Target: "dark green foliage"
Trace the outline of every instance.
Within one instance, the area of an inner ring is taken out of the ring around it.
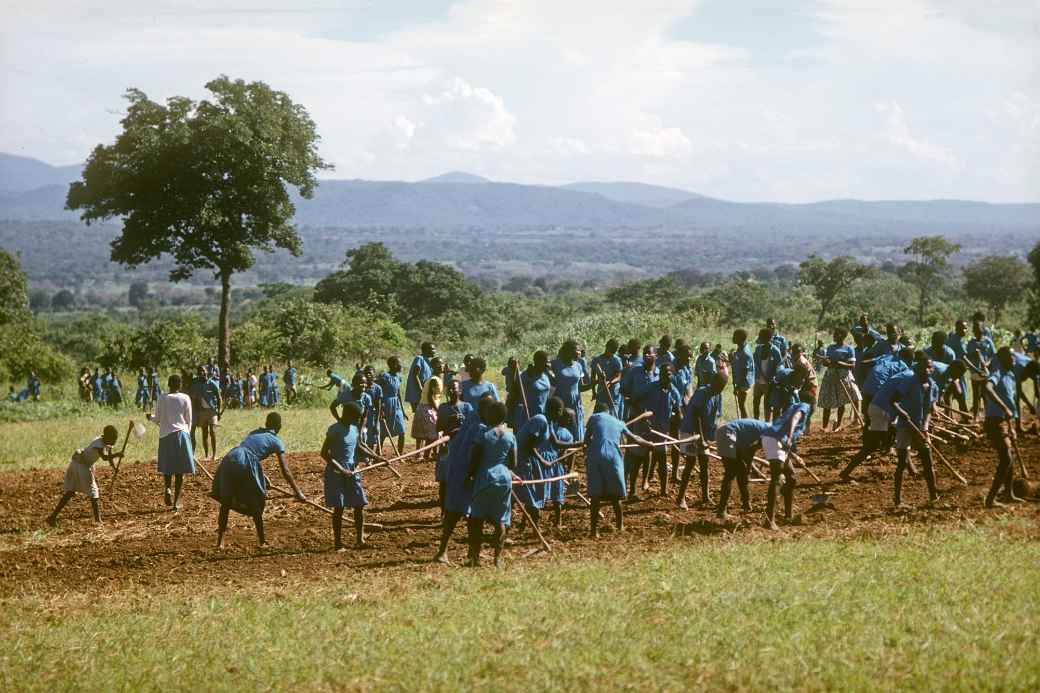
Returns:
[[[311,197],[316,184],[315,171],[327,167],[317,153],[316,127],[304,109],[262,82],[247,83],[222,76],[206,84],[214,99],[195,102],[183,97],[172,97],[162,106],[137,89],[127,90],[130,105],[122,123],[123,129],[112,145],[95,147],[85,166],[82,181],[70,185],[66,207],[82,211],[81,218],[87,223],[121,217],[122,233],[112,244],[112,260],[135,267],[168,253],[176,261],[169,278],[174,281],[184,280],[198,270],[210,270],[221,283],[220,360],[229,359],[230,292],[232,275],[253,266],[253,248],[270,251],[277,247],[298,256],[301,243],[292,222],[295,209],[287,186],[292,185],[302,197]]]
[[[26,278],[17,259],[5,250],[0,249],[0,378],[7,380],[20,380],[26,378],[31,370],[36,370],[39,376],[47,381],[65,377],[70,371],[71,365],[64,356],[42,342],[42,329],[30,313]]]
[[[1031,277],[1028,265],[1015,256],[1004,256],[990,255],[977,260],[963,269],[964,291],[968,297],[986,304],[995,321],[999,321],[1008,304],[1023,297],[1029,286]]]
[[[918,292],[918,306],[917,321],[918,325],[926,325],[926,311],[933,298],[933,293],[944,281],[949,268],[949,257],[961,249],[960,244],[950,242],[943,235],[917,237],[904,249],[904,253],[911,256],[911,261],[904,265],[901,272],[906,281],[914,285]]]
[[[800,264],[798,278],[802,284],[812,287],[813,294],[820,305],[816,326],[823,326],[827,315],[836,298],[848,290],[857,282],[870,274],[872,269],[847,256],[840,256],[827,261],[814,254]]]
[[[478,308],[482,292],[475,283],[466,279],[461,272],[449,266],[422,260],[413,264],[398,261],[382,243],[368,243],[347,252],[343,269],[321,280],[315,288],[314,297],[316,301],[327,304],[337,304],[373,319],[388,319],[409,330],[437,331],[436,326],[444,324],[445,317],[454,314],[466,314]]]
[[[1029,308],[1028,317],[1029,325],[1034,328],[1040,327],[1040,242],[1039,240],[1029,253],[1028,259],[1033,275],[1029,290]]]

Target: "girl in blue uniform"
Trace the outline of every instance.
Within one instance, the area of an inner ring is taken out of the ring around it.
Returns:
[[[361,421],[362,411],[356,402],[350,402],[344,406],[342,417],[328,428],[320,455],[326,462],[324,473],[324,499],[326,507],[333,509],[332,524],[335,551],[342,551],[342,520],[344,508],[352,508],[355,527],[356,548],[365,547],[364,530],[364,508],[368,503],[360,475],[353,473],[356,467],[355,456],[359,441],[359,430],[357,424]]]
[[[681,436],[697,435],[701,438],[687,446],[687,459],[678,492],[677,505],[680,509],[687,509],[686,492],[694,466],[694,456],[699,465],[699,478],[702,495],[701,503],[705,506],[710,504],[707,446],[715,438],[717,423],[722,411],[722,393],[728,383],[728,378],[723,374],[717,372],[709,385],[698,387],[687,405],[680,428]]]
[[[826,431],[829,422],[831,409],[836,408],[837,414],[833,430],[841,428],[845,412],[845,407],[850,404],[859,404],[854,399],[857,387],[851,373],[855,367],[855,350],[844,343],[848,332],[843,328],[836,328],[833,333],[833,343],[827,347],[823,361],[826,370],[820,386],[818,405],[823,411],[823,427]]]
[[[366,390],[366,382],[362,371],[356,371],[353,377],[350,389],[341,389],[337,397],[329,406],[330,413],[335,420],[344,423],[342,414],[338,413],[337,408],[352,403],[356,403],[362,412],[361,418],[356,422],[360,427],[367,418],[368,414],[372,407],[372,401]]]
[[[448,563],[447,546],[453,531],[459,520],[469,513],[472,496],[472,487],[467,481],[472,447],[488,428],[483,424],[481,415],[495,401],[488,395],[469,413],[462,427],[451,440],[444,465],[445,473],[445,487],[442,522],[442,532],[440,546],[434,558],[434,562]]]
[[[679,394],[681,401],[680,406],[683,410],[694,392],[693,383],[692,348],[680,338],[676,343],[676,357],[673,367],[672,383]],[[678,446],[669,447],[671,463],[671,482],[678,485],[682,459]],[[681,416],[679,420],[674,420],[668,434],[678,439]]]
[[[224,541],[230,509],[253,518],[259,545],[266,546],[266,541],[262,516],[266,502],[267,483],[261,462],[273,453],[277,455],[282,475],[292,488],[297,500],[303,502],[306,498],[298,486],[285,460],[285,445],[278,436],[282,424],[280,415],[275,411],[267,415],[264,427],[253,431],[236,447],[229,451],[220,462],[214,474],[210,496],[220,503],[218,520],[217,549],[225,549]]]
[[[756,372],[754,352],[747,343],[748,336],[745,329],[736,329],[732,337],[735,347],[732,357],[732,374],[733,388],[739,416],[743,418],[747,418],[747,407],[746,402],[749,392],[754,388]]]
[[[518,456],[517,476],[526,481],[535,481],[565,474],[562,463],[556,462],[559,455],[557,442],[568,443],[573,441],[570,432],[565,427],[568,421],[567,411],[561,399],[553,396],[548,402],[546,414],[534,415],[517,434]],[[563,482],[548,482],[544,484],[523,485],[517,491],[518,497],[527,509],[535,524],[540,523],[540,513],[547,500],[553,500],[556,508],[555,521],[559,527],[563,503]]]
[[[475,407],[483,397],[490,395],[493,400],[498,401],[499,397],[495,384],[485,380],[487,365],[484,358],[473,356],[470,361],[468,367],[470,379],[462,382],[462,395],[464,400]]]
[[[449,436],[453,440],[474,411],[471,405],[461,400],[461,383],[453,380],[450,384],[447,394],[447,402],[443,403],[438,407],[436,423],[438,432]],[[444,508],[447,474],[446,466],[451,445],[450,440],[448,445],[442,447],[436,463],[435,472],[435,478],[438,483],[439,495],[439,506],[443,515]]]
[[[546,408],[552,386],[552,380],[549,372],[548,353],[543,350],[538,350],[533,355],[532,362],[520,375],[520,381],[522,390],[518,395],[518,401],[515,408],[514,421],[518,430],[522,429],[530,417],[546,414]]]
[[[433,375],[432,360],[436,355],[436,346],[430,342],[422,342],[421,347],[421,353],[415,357],[409,370],[407,378],[404,384],[405,388],[404,398],[410,405],[414,413],[421,396],[421,390],[427,379]]]
[[[599,538],[598,524],[600,503],[606,500],[613,506],[616,528],[619,533],[624,530],[623,512],[621,502],[626,496],[626,482],[624,457],[620,445],[625,437],[644,447],[652,447],[648,441],[630,431],[624,422],[610,414],[605,403],[597,403],[594,414],[589,419],[584,440],[586,447],[587,486],[590,499],[590,537]]]
[[[369,396],[372,405],[368,412],[364,424],[366,445],[375,451],[381,451],[382,430],[379,419],[382,408],[383,393],[381,385],[377,381],[375,370],[372,365],[366,365],[363,371],[366,385],[366,392]]]
[[[401,394],[401,362],[396,356],[392,356],[387,359],[387,370],[380,375],[379,383],[383,400],[382,413],[383,437],[397,437],[398,450],[403,450],[405,439],[405,426],[406,416],[402,405]]]
[[[506,408],[504,403],[495,401],[484,407],[484,417],[485,430],[476,440],[471,450],[468,477],[472,486],[472,497],[469,510],[468,528],[469,542],[469,566],[479,567],[484,523],[491,522],[495,529],[492,538],[495,567],[501,567],[501,554],[507,529],[511,523],[512,491],[513,471],[517,465],[517,444],[513,435],[506,427]]]
[[[591,379],[594,385],[594,399],[596,403],[603,403],[608,405],[611,414],[617,417],[622,417],[621,406],[620,382],[623,369],[622,361],[618,353],[618,341],[612,338],[607,342],[603,353],[593,358],[591,365]]]
[[[741,500],[742,509],[746,512],[751,510],[749,490],[749,473],[755,449],[759,447],[761,436],[770,426],[769,422],[747,418],[739,418],[718,427],[715,438],[717,452],[722,459],[725,470],[720,489],[719,503],[716,514],[719,521],[727,521],[731,517],[726,513],[732,487],[732,482],[736,479]]]
[[[565,407],[574,410],[575,418],[571,429],[572,437],[576,440],[582,439],[584,435],[584,410],[582,401],[581,392],[592,387],[591,383],[586,379],[584,370],[578,357],[578,346],[574,340],[566,340],[560,349],[557,358],[549,365],[554,377],[555,395],[563,401]]]
[[[137,387],[135,397],[135,403],[144,411],[151,409],[151,402],[148,379],[145,369],[140,368],[137,378]]]
[[[651,430],[669,435],[673,429],[677,429],[682,417],[682,397],[672,381],[673,364],[664,364],[659,367],[659,379],[656,387],[651,387],[643,399],[643,407],[653,415],[649,418]],[[660,496],[666,496],[668,489],[667,455],[665,447],[654,447],[651,453],[651,475],[656,468],[660,482]]]
[[[718,371],[718,365],[715,359],[711,354],[711,345],[707,342],[702,342],[699,346],[699,354],[695,362],[694,371],[697,388],[710,384],[714,376]]]

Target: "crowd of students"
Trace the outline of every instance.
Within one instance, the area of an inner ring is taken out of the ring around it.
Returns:
[[[591,534],[598,537],[601,506],[610,505],[618,531],[624,528],[624,506],[656,486],[660,496],[670,496],[669,484],[676,485],[675,503],[685,510],[689,484],[696,471],[700,503],[726,522],[734,480],[743,510],[750,511],[749,481],[755,474],[768,481],[764,525],[778,530],[778,504],[783,499],[783,518],[792,518],[799,466],[798,443],[821,407],[823,430],[838,430],[849,420],[861,425],[863,446],[838,478],[853,484],[852,472],[870,455],[897,448],[894,505],[901,506],[903,474],[912,468],[909,451],[917,451],[932,501],[939,497],[932,462],[931,422],[954,415],[971,420],[982,413],[985,433],[997,453],[998,463],[986,507],[1019,500],[1013,488],[1015,438],[1022,430],[1021,403],[1037,413],[1024,385],[1032,381],[1035,400],[1040,341],[1032,332],[998,349],[983,319],[977,315],[970,329],[960,320],[951,333],[936,332],[927,348],[919,349],[891,323],[878,332],[864,315],[851,329],[835,328],[831,345],[819,342],[808,349],[785,338],[771,319],[759,332],[753,346],[743,328],[734,332],[732,350],[704,342],[695,346],[665,335],[655,344],[609,339],[602,352],[589,359],[575,341],[567,340],[553,356],[537,350],[525,366],[514,357],[503,367],[504,394],[488,379],[485,359],[467,354],[461,369],[452,372],[427,341],[405,372],[398,358],[390,357],[383,372],[360,366],[348,380],[330,370],[323,389],[337,392],[329,408],[333,420],[323,443],[325,506],[331,509],[334,547],[342,550],[342,515],[350,508],[357,545],[364,545],[365,472],[402,458],[409,418],[417,456],[432,461],[442,516],[442,537],[434,560],[446,562],[448,543],[458,523],[465,518],[469,541],[468,564],[479,564],[486,522],[492,525],[491,543],[498,564],[515,502],[532,525],[543,526],[542,512],[551,507],[556,526],[568,501],[588,506]],[[213,426],[228,393],[208,366],[201,366],[187,396],[181,393],[182,377],[171,376],[167,395],[157,395],[156,422],[160,424],[159,471],[164,475],[166,503],[178,509],[182,475],[195,473],[195,428],[202,426],[205,453],[217,451]],[[271,412],[263,425],[223,457],[214,473],[210,496],[219,501],[218,545],[222,547],[230,509],[253,517],[260,544],[265,542],[262,514],[270,484],[260,462],[274,453],[295,498],[306,500],[284,459],[280,414]],[[53,523],[72,492],[98,497],[96,483],[87,484],[81,467],[111,454],[113,431],[107,431],[72,458],[62,500],[48,521]],[[723,469],[717,502],[708,484],[711,459],[720,461]],[[722,395],[732,387],[738,418],[722,422]],[[585,449],[584,493],[573,463],[578,449]],[[267,403],[277,402],[276,377],[268,366]],[[586,418],[582,393],[591,392],[592,414]],[[961,413],[941,410],[955,401]]]
[[[21,390],[16,390],[15,386],[10,385],[7,400],[11,402],[39,401],[41,396],[41,381],[35,370],[30,370],[26,380],[26,386]]]

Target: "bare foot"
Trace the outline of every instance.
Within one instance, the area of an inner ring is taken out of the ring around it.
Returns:
[[[718,513],[716,516],[717,521],[724,523],[728,523],[733,521],[733,517],[727,513],[723,512],[724,513]]]
[[[771,520],[767,520],[764,525],[765,528],[773,531],[777,531],[781,528],[775,523],[776,522]]]
[[[1008,507],[1002,502],[998,501],[995,499],[986,499],[985,506],[987,509],[1002,508]]]
[[[681,498],[677,503],[677,508],[683,510],[688,510],[689,508],[688,504],[685,498]]]
[[[433,562],[445,565],[451,565],[445,553],[437,553],[433,559]]]

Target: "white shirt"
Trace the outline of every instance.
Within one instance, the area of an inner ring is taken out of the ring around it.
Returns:
[[[158,423],[160,438],[168,435],[177,431],[182,431],[190,434],[192,415],[192,406],[190,397],[186,394],[179,392],[161,395],[157,403],[156,415],[148,417],[154,422]]]

